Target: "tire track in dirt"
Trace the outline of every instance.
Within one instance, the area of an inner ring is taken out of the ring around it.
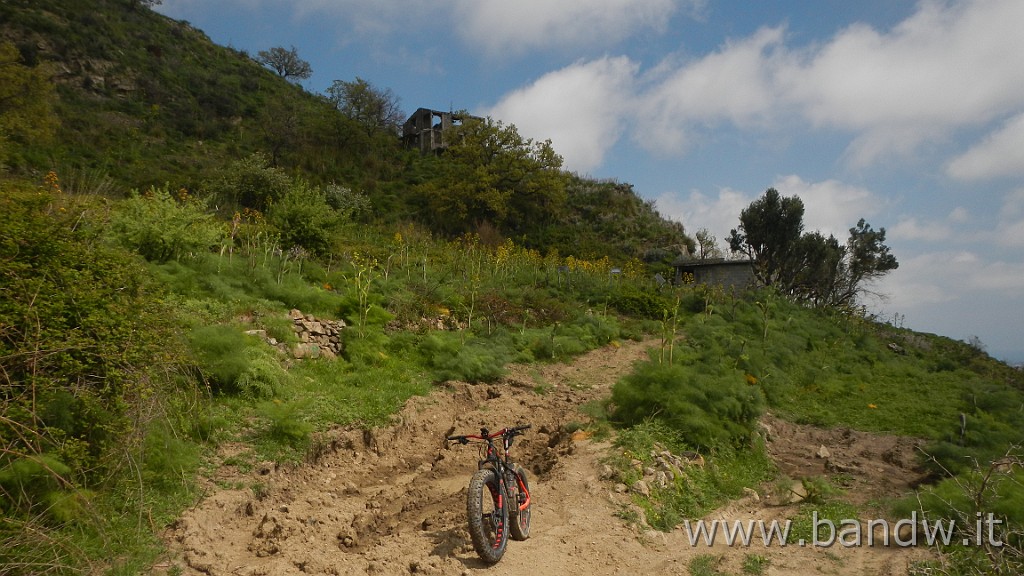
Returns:
[[[744,555],[752,552],[770,558],[767,574],[906,574],[906,563],[921,551],[890,549],[733,548],[718,544],[713,548],[691,546],[681,529],[668,533],[640,532],[615,516],[630,497],[614,492],[612,484],[597,477],[610,445],[576,437],[565,431],[568,424],[586,419],[578,409],[587,402],[608,396],[611,385],[644,358],[651,343],[626,342],[592,351],[569,364],[511,367],[508,375],[496,384],[446,383],[427,396],[411,398],[389,427],[372,430],[344,429],[334,432],[330,445],[315,463],[285,470],[262,464],[250,475],[226,474],[220,483],[241,487],[215,490],[166,531],[171,557],[152,571],[164,575],[173,568],[181,574],[215,576],[413,574],[440,575],[488,574],[493,576],[588,574],[594,575],[689,574],[687,566],[693,555],[711,553],[722,556],[722,569],[738,575]],[[512,454],[529,471],[533,498],[531,537],[524,542],[511,542],[500,564],[487,566],[474,553],[465,526],[465,488],[476,466],[477,453],[472,447],[446,446],[446,435],[476,432],[483,425],[491,429],[527,422],[534,427],[516,441]],[[742,500],[708,516],[744,519],[779,517],[787,511]]]

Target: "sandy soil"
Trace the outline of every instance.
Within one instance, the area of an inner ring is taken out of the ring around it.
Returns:
[[[611,445],[566,432],[567,425],[587,420],[578,410],[582,404],[608,395],[611,385],[645,355],[646,344],[628,342],[591,352],[568,365],[516,367],[499,383],[480,386],[454,382],[437,388],[430,396],[411,399],[390,427],[371,431],[338,429],[316,462],[284,470],[267,463],[246,474],[224,465],[206,498],[165,532],[172,555],[153,569],[152,575],[172,573],[208,576],[414,574],[439,575],[587,575],[689,574],[689,563],[696,555],[714,554],[720,573],[741,575],[744,558],[754,553],[767,559],[766,575],[871,574],[906,574],[909,562],[929,556],[928,549],[877,546],[845,547],[726,545],[721,537],[712,548],[702,542],[693,547],[683,529],[662,533],[631,526],[617,516],[631,498],[602,474],[602,460],[610,453]],[[781,472],[791,478],[829,475],[846,486],[846,496],[870,514],[873,503],[899,495],[921,478],[913,466],[914,442],[910,439],[798,426],[767,415],[761,426]],[[444,436],[529,422],[534,427],[513,446],[515,458],[531,472],[533,506],[531,538],[510,543],[502,562],[488,567],[477,558],[465,528],[465,487],[477,463],[473,447],[445,446]],[[752,494],[708,515],[706,520],[766,520],[791,518],[796,509],[769,496],[773,486],[751,486]]]

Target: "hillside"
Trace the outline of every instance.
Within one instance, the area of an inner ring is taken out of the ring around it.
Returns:
[[[346,116],[327,95],[309,93],[257,63],[250,54],[215,45],[202,32],[126,0],[102,0],[86,3],[64,0],[21,0],[0,4],[0,37],[16,45],[25,66],[44,66],[56,84],[59,127],[53,140],[28,139],[5,160],[13,174],[40,174],[56,169],[68,190],[122,195],[129,190],[168,184],[204,194],[228,165],[259,151],[286,173],[315,185],[335,184],[366,195],[374,207],[362,217],[375,222],[413,221],[442,232],[487,232],[497,223],[498,243],[504,235],[538,248],[585,257],[640,258],[667,263],[678,254],[680,245],[692,244],[679,223],[666,221],[626,185],[594,182],[572,176],[564,209],[548,210],[542,223],[535,217],[503,224],[478,207],[454,217],[466,224],[442,228],[436,215],[423,210],[426,200],[415,192],[442,174],[447,159],[402,150],[396,125],[368,131],[356,118]],[[619,191],[611,196],[593,193],[603,188]],[[228,217],[234,207],[220,205]],[[571,236],[558,232],[570,228],[576,231]],[[521,189],[501,193],[525,194]]]
[[[523,461],[537,484],[536,539],[515,543],[497,573],[517,573],[516,553],[540,549],[547,563],[537,573],[569,570],[769,574],[826,559],[824,573],[854,566],[907,574],[1018,573],[1022,567],[1024,376],[970,344],[883,323],[856,307],[809,307],[772,289],[693,284],[661,285],[653,279],[689,240],[680,224],[666,221],[626,183],[590,180],[562,172],[556,152],[492,121],[468,123],[459,143],[437,157],[405,152],[390,129],[366,131],[328,98],[304,92],[237,51],[213,45],[200,31],[154,14],[136,1],[15,0],[0,3],[0,39],[13,42],[22,59],[2,70],[55,79],[54,139],[4,132],[0,201],[0,574],[230,573],[250,561],[253,573],[355,573],[372,568],[442,574],[478,571],[456,509],[474,457],[439,447],[449,429],[535,420],[534,438],[523,438]],[[827,550],[753,552],[736,548],[680,551],[683,521],[719,514],[764,515],[794,522],[794,537],[811,537],[810,517],[955,519],[963,525],[953,544],[915,552],[856,550],[846,559]],[[974,545],[976,513],[1005,520],[994,534],[1007,545]],[[656,475],[666,455],[704,463]],[[751,490],[762,497],[803,493],[779,506],[750,503]],[[416,560],[404,564],[389,557],[408,546],[416,548]],[[290,537],[315,543],[281,552]],[[206,531],[212,517],[226,524],[216,534]]]

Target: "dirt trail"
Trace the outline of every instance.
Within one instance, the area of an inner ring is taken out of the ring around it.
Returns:
[[[637,530],[615,515],[630,499],[599,475],[610,445],[565,433],[566,425],[586,419],[578,410],[582,404],[608,395],[611,385],[645,355],[646,344],[629,342],[596,350],[567,365],[516,367],[500,383],[485,385],[450,383],[426,397],[411,398],[391,427],[373,431],[341,430],[317,463],[291,469],[276,469],[268,464],[246,475],[222,467],[218,484],[245,487],[215,490],[167,531],[172,558],[154,568],[153,575],[173,573],[208,576],[413,574],[442,575],[486,574],[496,576],[689,574],[688,564],[695,555],[714,554],[722,573],[741,575],[743,558],[754,553],[769,560],[763,574],[905,574],[909,561],[927,556],[927,550],[892,547],[765,547],[758,542],[749,548],[738,545],[692,546],[681,528],[669,533]],[[514,447],[515,457],[529,469],[534,500],[531,537],[525,542],[511,542],[501,563],[486,566],[476,557],[465,528],[465,487],[476,464],[477,453],[470,447],[445,447],[443,439],[449,433],[471,433],[484,426],[494,429],[521,421],[534,426]],[[861,503],[899,494],[916,478],[910,464],[913,445],[906,440],[838,430],[822,431],[767,418],[765,424],[772,453],[784,473],[797,477],[838,471]],[[767,520],[792,516],[794,509],[751,496],[712,513],[706,519]],[[820,444],[829,447],[828,459],[817,456]]]

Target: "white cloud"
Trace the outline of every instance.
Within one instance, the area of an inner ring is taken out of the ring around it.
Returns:
[[[691,191],[689,197],[684,200],[679,195],[672,193],[665,193],[658,197],[655,202],[658,210],[663,216],[683,223],[686,232],[692,237],[699,229],[706,229],[714,235],[723,251],[729,251],[727,242],[729,231],[739,226],[739,213],[757,198],[732,189],[724,188],[719,190],[717,196],[711,197],[699,191]]]
[[[895,311],[918,311],[939,303],[983,301],[991,299],[1018,298],[1024,290],[1024,263],[990,260],[975,252],[963,250],[929,252],[900,259],[900,266],[878,284],[890,297],[885,308]]]
[[[968,276],[967,287],[974,289],[987,292],[1001,292],[1010,295],[1018,295],[1024,291],[1024,263],[999,261],[995,262],[977,263],[973,273]]]
[[[784,81],[793,88],[790,97],[804,107],[805,114],[814,124],[853,130],[859,135],[850,152],[858,163],[872,162],[891,152],[905,153],[938,134],[959,127],[981,124],[1018,109],[1024,102],[1024,95],[1019,88],[1024,82],[1024,68],[1018,64],[1024,55],[1024,34],[1020,34],[1020,22],[1024,21],[1024,4],[1016,0],[977,0],[950,4],[936,1],[922,1],[916,13],[885,34],[863,25],[850,26],[818,51],[807,54],[804,65],[788,69]]]
[[[1008,194],[1005,198],[999,214],[999,221],[997,226],[995,240],[998,245],[1012,249],[1019,249],[1024,248],[1024,187]]]
[[[887,229],[889,239],[899,240],[937,242],[948,240],[952,235],[952,231],[950,227],[944,223],[922,222],[916,217],[905,217],[890,229]]]
[[[780,178],[773,186],[785,197],[798,196],[804,204],[805,210],[803,219],[806,232],[818,231],[825,235],[833,234],[841,243],[845,243],[849,235],[849,229],[854,226],[859,218],[867,218],[877,214],[883,203],[877,196],[868,190],[833,180],[809,183],[794,174]],[[764,193],[750,194],[723,187],[715,196],[710,196],[699,191],[692,191],[685,200],[673,193],[664,193],[655,200],[661,214],[683,223],[690,235],[705,227],[723,243],[727,238],[730,230],[739,227],[739,214]],[[879,226],[869,220],[869,224],[877,230]]]
[[[1024,175],[1024,114],[1019,114],[1007,122],[999,129],[989,134],[985,140],[950,162],[946,172],[952,177],[963,180],[975,180],[1005,176],[1017,176]]]
[[[555,47],[598,46],[607,47],[643,30],[662,32],[667,21],[682,5],[693,6],[701,3],[669,0],[521,0],[514,2],[503,0],[452,0],[452,30],[457,30],[472,47],[476,47],[493,56],[511,53],[518,54],[534,50]]]
[[[648,80],[651,86],[637,108],[638,120],[634,138],[640,145],[652,150],[673,153],[684,152],[693,137],[689,134],[699,126],[710,126],[723,121],[739,126],[764,123],[775,112],[774,108],[778,103],[773,77],[779,64],[776,52],[780,49],[783,36],[782,28],[765,28],[745,40],[727,43],[720,51],[674,69],[666,62],[653,72]]]
[[[819,182],[807,182],[797,175],[789,175],[779,179],[773,186],[784,197],[798,196],[804,204],[805,209],[803,221],[807,232],[819,231],[824,235],[834,235],[841,243],[845,243],[849,235],[849,229],[855,226],[859,219],[863,218],[876,230],[882,227],[887,227],[885,223],[873,222],[872,218],[877,215],[885,202],[869,190],[831,179]]]
[[[962,279],[973,273],[978,264],[978,258],[974,254],[964,251],[953,252],[945,251],[938,251],[899,258],[899,268],[886,276],[879,282],[877,288],[887,295],[885,309],[903,313],[915,313],[938,304],[947,304],[963,298],[965,287]]]
[[[538,140],[551,139],[555,151],[562,155],[567,169],[585,172],[599,165],[622,132],[632,97],[631,87],[638,66],[625,57],[616,57],[575,64],[543,76],[528,86],[506,95],[499,103],[482,113],[507,124],[514,124],[522,135]]]
[[[1021,295],[1024,291],[1024,264],[989,260],[975,252],[954,250],[932,252],[900,259],[900,267],[883,278],[876,288],[888,296],[884,301],[875,303],[870,307],[886,321],[900,316],[902,324],[915,330],[933,332],[964,340],[978,335],[995,355],[1004,359],[1022,361],[1020,332],[1015,322],[1007,321],[1022,304]]]
[[[855,166],[865,166],[887,158],[911,155],[923,144],[945,141],[960,128],[985,128],[988,123],[1024,109],[1024,65],[1024,35],[1019,32],[1019,23],[1024,21],[1024,2],[1013,0],[976,0],[949,4],[925,0],[916,13],[889,31],[880,31],[863,24],[849,26],[821,45],[799,48],[786,46],[785,28],[763,28],[749,37],[725,43],[717,52],[680,63],[670,58],[647,74],[639,102],[634,139],[649,149],[673,153],[683,153],[708,131],[726,124],[741,128],[771,128],[790,118],[803,118],[810,126],[849,132],[852,137],[846,157]],[[991,173],[1021,173],[1020,144],[1024,134],[1024,119],[1007,125],[978,149],[953,163],[954,173],[965,177]]]
[[[965,207],[959,206],[952,210],[948,217],[949,221],[953,223],[964,223],[970,221],[970,212]]]
[[[329,18],[337,23],[339,34],[353,33],[377,39],[384,35],[409,34],[424,38],[435,36],[460,36],[470,49],[493,57],[556,48],[609,46],[641,32],[663,33],[670,18],[681,11],[697,17],[704,9],[707,0],[523,0],[516,2],[492,0],[216,0],[223,3],[230,2],[246,10],[259,10],[269,7],[286,8],[297,20]],[[158,10],[166,15],[194,14],[211,0],[164,0]]]
[[[899,240],[933,242],[951,241],[954,236],[954,227],[969,224],[971,217],[969,211],[963,207],[956,207],[949,213],[944,221],[925,221],[913,216],[903,216],[896,225],[887,230],[889,239]]]

